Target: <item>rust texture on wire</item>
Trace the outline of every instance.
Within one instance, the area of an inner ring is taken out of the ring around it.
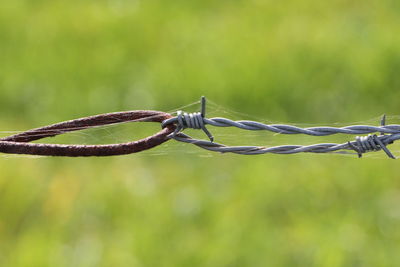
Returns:
[[[224,153],[232,153],[246,155],[252,155],[270,153],[278,154],[313,153],[356,153],[360,157],[367,152],[383,150],[389,158],[395,158],[387,146],[400,139],[400,125],[386,125],[385,116],[383,116],[380,126],[360,125],[354,125],[343,127],[319,127],[301,128],[293,125],[275,124],[265,124],[253,121],[235,121],[224,118],[206,118],[206,99],[202,96],[201,103],[201,112],[189,113],[178,111],[175,117],[170,114],[159,111],[142,110],[111,113],[82,118],[59,123],[35,129],[0,139],[0,152],[14,154],[24,154],[50,156],[61,156],[76,157],[121,155],[134,153],[149,149],[159,145],[170,139],[186,143],[190,143],[207,150]],[[162,131],[141,140],[126,143],[105,145],[67,145],[31,143],[30,142],[44,138],[58,135],[69,132],[119,123],[124,122],[161,122]],[[355,140],[341,144],[327,143],[308,145],[284,145],[271,147],[255,146],[228,146],[214,142],[214,138],[205,125],[211,125],[215,127],[235,127],[246,130],[258,131],[262,130],[282,134],[304,134],[314,136],[324,136],[336,134],[353,134],[362,135],[369,134],[366,136],[357,136]],[[200,129],[208,136],[209,140],[195,139],[181,132],[187,128]]]
[[[175,128],[172,124],[153,135],[140,140],[126,143],[105,145],[65,145],[51,144],[29,143],[29,142],[70,132],[107,125],[125,122],[161,122],[172,117],[170,114],[158,111],[139,110],[137,111],[131,111],[110,113],[93,116],[67,121],[35,129],[0,139],[0,152],[11,154],[23,154],[47,156],[87,157],[90,156],[108,156],[129,154],[138,152],[152,148],[161,144],[169,140],[168,135],[174,132]]]

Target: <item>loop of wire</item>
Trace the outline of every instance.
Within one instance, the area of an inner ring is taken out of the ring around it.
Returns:
[[[169,140],[168,135],[174,132],[175,128],[173,124],[169,125],[154,135],[135,141],[125,143],[102,145],[72,145],[52,144],[30,143],[29,142],[48,137],[52,137],[69,132],[82,130],[90,128],[126,122],[161,122],[172,117],[170,114],[158,111],[140,110],[133,111],[119,112],[96,115],[63,122],[27,131],[0,139],[0,152],[11,154],[23,154],[47,156],[83,157],[96,156],[109,156],[129,154],[147,150],[159,145]]]

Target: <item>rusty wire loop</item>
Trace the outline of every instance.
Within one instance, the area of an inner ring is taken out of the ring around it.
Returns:
[[[103,145],[69,145],[49,144],[29,143],[29,142],[58,135],[69,132],[107,125],[125,122],[161,122],[172,117],[170,114],[158,111],[139,110],[137,111],[131,111],[110,113],[93,116],[67,121],[35,129],[0,139],[0,152],[11,154],[23,154],[49,156],[84,157],[93,156],[108,156],[129,154],[138,152],[152,148],[161,144],[169,140],[168,135],[174,132],[176,127],[173,125],[169,125],[156,134],[140,140],[126,143]]]

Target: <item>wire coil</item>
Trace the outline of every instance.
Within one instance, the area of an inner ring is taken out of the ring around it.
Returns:
[[[174,123],[177,125],[176,130],[172,133],[170,137],[174,138],[183,130],[188,128],[197,129],[202,129],[207,135],[211,142],[215,139],[205,126],[206,122],[205,116],[206,108],[206,100],[204,96],[202,96],[201,101],[201,112],[189,113],[184,112],[180,111],[177,112],[177,116],[169,119],[164,120],[162,123],[163,128],[170,124]]]
[[[356,151],[359,157],[362,157],[362,154],[373,151],[377,151],[384,150],[387,155],[391,158],[395,158],[392,153],[388,150],[385,144],[380,139],[380,137],[384,137],[386,136],[381,134],[379,138],[379,136],[369,134],[371,135],[365,136],[357,136],[355,142],[350,142],[348,143],[351,148]]]

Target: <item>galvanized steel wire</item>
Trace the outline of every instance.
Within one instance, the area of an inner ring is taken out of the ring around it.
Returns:
[[[381,126],[359,125],[355,125],[343,127],[330,127],[326,126],[318,127],[301,128],[293,125],[277,124],[264,124],[259,122],[244,120],[236,121],[225,118],[205,118],[205,107],[206,99],[202,96],[202,111],[195,113],[184,113],[180,111],[177,116],[166,120],[161,123],[163,127],[172,124],[178,125],[176,129],[169,137],[181,142],[193,144],[207,150],[224,153],[232,153],[248,155],[252,155],[269,153],[280,154],[291,154],[307,152],[316,153],[345,153],[349,151],[355,151],[360,157],[366,152],[383,150],[391,158],[395,158],[387,146],[400,138],[400,125],[385,125],[385,115],[381,121]],[[213,137],[207,129],[205,125],[211,125],[217,127],[235,127],[246,130],[257,131],[268,131],[280,134],[302,134],[314,136],[326,136],[336,134],[342,134],[355,135],[370,134],[367,136],[357,136],[356,140],[341,144],[333,143],[324,143],[309,145],[284,145],[271,147],[255,146],[228,146],[213,142]],[[195,139],[181,132],[185,128],[203,129],[211,141]],[[371,135],[371,133],[381,133],[378,135]]]

